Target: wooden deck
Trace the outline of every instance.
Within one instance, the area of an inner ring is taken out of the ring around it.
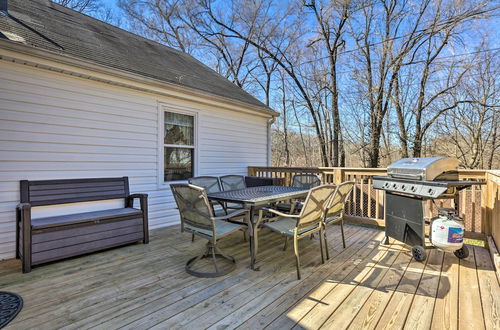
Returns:
[[[292,249],[282,251],[283,238],[265,230],[261,232],[259,261],[262,269],[257,272],[249,269],[248,243],[244,243],[240,234],[221,242],[223,250],[237,259],[238,268],[228,276],[212,279],[199,279],[185,274],[184,267],[186,260],[203,249],[204,242],[200,238],[191,244],[189,235],[179,233],[179,226],[154,231],[149,245],[138,244],[35,268],[31,274],[20,274],[20,261],[12,260],[0,262],[0,290],[9,290],[21,294],[25,300],[25,308],[6,329],[81,329],[94,328],[110,330],[115,328],[138,329],[150,328],[165,329],[183,328],[198,329],[204,328],[223,329],[227,328],[256,329],[267,327],[274,329],[301,328],[357,329],[362,328],[454,329],[459,328],[500,329],[500,289],[488,252],[484,248],[470,247],[472,253],[468,259],[460,261],[452,255],[432,250],[425,264],[413,261],[407,249],[396,242],[389,246],[378,245],[384,234],[376,230],[347,225],[348,248],[342,250],[338,227],[329,227],[330,259],[324,266],[320,264],[318,239],[306,239],[301,242],[303,280],[297,282]]]

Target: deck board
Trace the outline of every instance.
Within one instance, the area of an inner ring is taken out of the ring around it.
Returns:
[[[459,260],[450,254],[431,249],[426,262],[420,263],[412,259],[407,247],[396,241],[387,246],[379,244],[384,234],[378,230],[346,225],[347,248],[343,250],[338,226],[330,226],[328,232],[330,259],[321,265],[318,239],[303,239],[300,243],[302,266],[302,280],[296,280],[293,249],[283,250],[283,237],[266,230],[261,231],[260,248],[258,260],[261,270],[253,271],[248,268],[249,260],[248,243],[243,242],[241,235],[235,235],[221,241],[222,249],[237,259],[237,270],[225,276],[208,280],[189,276],[184,271],[185,261],[203,249],[204,241],[198,238],[191,244],[190,235],[180,233],[179,226],[152,231],[150,245],[137,244],[37,267],[29,274],[21,274],[19,260],[0,261],[0,289],[18,293],[25,299],[25,305],[19,316],[5,329],[144,329],[148,328],[167,329],[235,329],[285,329],[296,328],[315,329],[319,328],[332,329],[432,328],[439,329],[475,328],[498,329],[500,325],[500,288],[488,250],[480,247],[470,247],[470,256],[465,260]]]
[[[459,281],[459,277],[458,273],[459,269],[459,259],[452,254],[447,253],[444,257],[438,290],[434,308],[431,329],[440,330],[455,330],[458,326],[458,303]]]
[[[469,249],[470,253],[468,257],[460,260],[459,281],[459,329],[485,329],[483,312],[481,302],[477,272],[474,253],[473,249]],[[481,322],[474,322],[474,320],[481,320]]]
[[[411,253],[406,250],[402,250],[397,259],[387,272],[383,280],[371,294],[357,314],[351,321],[350,328],[357,329],[374,329],[402,278],[405,271],[411,260]]]
[[[481,304],[486,328],[500,329],[500,305],[498,297],[500,296],[500,287],[498,284],[498,280],[494,273],[490,271],[493,267],[492,261],[490,255],[487,250],[474,247],[474,251],[477,269],[480,290]]]

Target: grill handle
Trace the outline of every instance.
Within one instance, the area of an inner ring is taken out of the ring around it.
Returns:
[[[405,174],[397,173],[393,173],[388,176],[395,178],[408,179],[423,181],[423,175],[419,174]]]

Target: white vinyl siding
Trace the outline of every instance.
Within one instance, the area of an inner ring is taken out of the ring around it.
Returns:
[[[159,185],[160,162],[159,145],[159,112],[166,108],[197,113],[196,175],[246,174],[248,165],[266,165],[267,145],[267,121],[265,117],[237,112],[125,88],[0,60],[0,175],[0,259],[13,258],[15,248],[15,208],[19,201],[19,180],[26,179],[30,180],[129,176],[131,192],[144,192],[149,194],[150,229],[178,223],[178,214],[168,185]],[[49,207],[38,213],[44,216],[59,211]],[[80,209],[87,209],[88,205],[80,205]]]

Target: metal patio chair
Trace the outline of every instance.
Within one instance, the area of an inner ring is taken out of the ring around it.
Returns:
[[[205,188],[206,193],[220,192],[222,191],[218,177],[210,176],[199,176],[188,179],[189,183],[200,187]],[[226,206],[222,203],[210,201],[215,216],[222,216],[227,214]],[[193,242],[195,236],[193,232],[192,237]]]
[[[262,226],[287,237],[293,237],[294,245],[294,251],[296,259],[297,276],[300,280],[300,260],[298,242],[300,238],[308,237],[312,234],[319,232],[320,242],[321,260],[324,264],[323,243],[324,237],[323,232],[324,228],[323,224],[326,208],[335,189],[335,185],[325,185],[313,188],[309,192],[305,200],[303,208],[298,215],[288,214],[283,213],[277,210],[266,208],[259,211],[259,223],[261,223],[265,211],[278,216],[262,223]]]
[[[349,181],[341,184],[337,186],[334,192],[331,197],[326,209],[325,214],[324,220],[325,228],[324,232],[325,238],[325,242],[326,254],[328,260],[329,256],[327,241],[326,236],[326,225],[340,222],[341,231],[342,237],[343,247],[346,248],[344,229],[343,225],[344,223],[344,219],[345,205],[353,189],[355,183],[353,181]]]
[[[226,175],[220,177],[220,181],[222,186],[222,189],[225,191],[233,190],[242,189],[246,188],[245,177],[240,175]]]
[[[317,186],[321,185],[321,180],[317,175],[313,174],[297,174],[293,176],[292,181],[292,187],[306,188],[309,189],[313,188]]]
[[[222,189],[225,191],[235,190],[247,188],[246,187],[245,177],[240,175],[225,175],[227,176],[222,176],[219,178],[221,183]],[[242,209],[243,207],[242,205],[233,203],[226,203],[226,208],[229,210],[233,210]]]
[[[297,174],[293,176],[291,186],[293,187],[310,189],[321,185],[321,180],[317,175],[313,174]],[[286,202],[276,205],[278,210],[290,213],[294,213],[295,211],[300,212],[302,205],[303,200],[298,200],[294,201]]]
[[[220,191],[222,191],[218,177],[212,176],[199,176],[197,177],[193,177],[189,179],[188,180],[189,183],[195,185],[205,188],[206,193],[222,192]]]
[[[178,207],[181,220],[181,230],[192,233],[208,240],[205,252],[201,255],[191,258],[186,264],[185,268],[187,273],[199,277],[216,277],[225,275],[235,269],[236,265],[235,259],[230,256],[226,256],[217,246],[217,241],[239,230],[246,230],[247,226],[230,221],[247,216],[248,210],[239,210],[227,215],[215,217],[204,188],[189,184],[171,184],[171,188]],[[199,260],[211,257],[215,272],[202,272],[192,269]],[[221,269],[217,263],[217,258],[223,258],[231,264]]]
[[[222,191],[220,183],[218,177],[210,176],[200,176],[187,179],[190,184],[205,188],[206,194],[214,193]],[[217,202],[210,201],[213,208],[215,216],[221,216],[227,214],[224,204]]]

